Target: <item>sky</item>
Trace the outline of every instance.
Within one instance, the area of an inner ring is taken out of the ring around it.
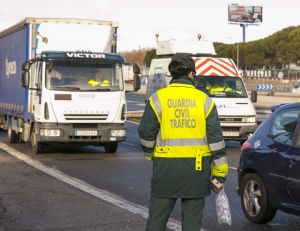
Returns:
[[[52,0],[48,1],[42,0],[0,0],[0,31],[17,23],[23,20],[27,17],[46,18],[71,18],[88,19],[110,21],[115,21],[119,22],[117,52],[136,50],[140,48],[156,48],[156,38],[155,34],[159,33],[158,41],[173,39],[188,42],[198,40],[197,35],[201,34],[201,40],[231,44],[239,42],[243,42],[243,29],[239,24],[233,25],[228,22],[228,5],[235,4],[249,6],[262,6],[263,10],[263,22],[257,26],[251,25],[247,26],[245,30],[245,42],[257,40],[265,38],[287,27],[300,25],[300,18],[299,14],[300,4],[300,0],[261,0],[257,2],[244,0],[242,1],[236,0],[232,2],[225,0],[187,0],[183,1],[173,0]]]

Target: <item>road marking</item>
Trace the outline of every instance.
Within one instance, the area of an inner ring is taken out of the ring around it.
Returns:
[[[228,167],[231,169],[237,170],[237,168],[235,167]]]
[[[126,144],[132,146],[136,146],[136,145],[125,142],[122,142],[122,144]]]
[[[134,124],[139,125],[139,123],[132,121],[131,121],[127,119],[126,122],[129,122]]]
[[[29,157],[16,150],[5,144],[0,141],[0,148],[4,150],[15,157],[23,161],[29,165],[45,173],[66,183],[85,192],[110,203],[121,208],[133,213],[138,214],[147,219],[148,215],[148,209],[144,207],[123,199],[113,194],[90,185],[85,182],[73,177],[67,175],[63,173],[58,170],[51,168],[45,165],[40,162],[36,161]],[[181,231],[181,222],[170,218],[168,222],[167,227],[175,231]]]

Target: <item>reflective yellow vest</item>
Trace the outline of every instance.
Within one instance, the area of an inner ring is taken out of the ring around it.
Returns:
[[[202,168],[202,157],[211,156],[210,148],[207,142],[206,131],[206,118],[209,114],[214,104],[212,100],[205,94],[191,85],[174,83],[165,88],[158,91],[150,97],[149,102],[155,113],[160,124],[160,129],[156,140],[156,144],[153,155],[154,157],[173,158],[196,158],[195,169],[201,172]]]
[[[110,86],[110,84],[108,80],[104,80],[101,82],[100,82],[92,79],[87,82],[92,85],[94,87],[98,85],[101,86]]]
[[[103,80],[100,84],[100,86],[110,86],[110,84],[108,80]]]
[[[101,83],[95,80],[92,79],[87,82],[92,85],[94,88],[95,86],[100,84]]]

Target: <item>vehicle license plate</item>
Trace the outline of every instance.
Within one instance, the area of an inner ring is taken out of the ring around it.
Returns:
[[[97,131],[75,131],[75,136],[97,136]]]
[[[222,132],[223,136],[239,136],[239,132]]]

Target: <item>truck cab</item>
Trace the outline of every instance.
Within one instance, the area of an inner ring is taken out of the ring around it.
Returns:
[[[117,52],[117,34],[118,22],[86,19],[48,18],[24,18],[26,19],[0,33],[0,52],[3,58],[6,54],[7,60],[1,63],[0,74],[1,79],[0,92],[0,127],[7,131],[9,143],[28,142],[36,154],[43,153],[45,149],[57,144],[72,145],[88,145],[103,146],[106,152],[111,153],[116,152],[119,142],[126,140],[126,129],[125,124],[127,111],[125,93],[123,68],[127,65],[123,54]],[[140,68],[134,64],[132,68],[134,81],[133,90],[140,90]],[[6,68],[12,70],[6,75],[4,71],[4,62]]]

